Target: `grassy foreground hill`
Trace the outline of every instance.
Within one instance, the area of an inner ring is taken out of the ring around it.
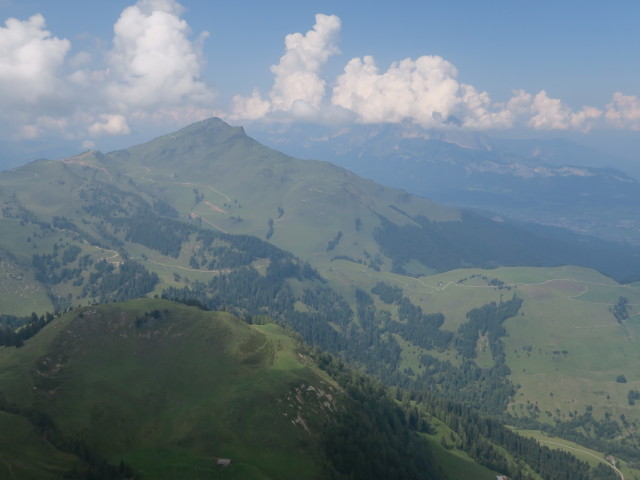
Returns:
[[[122,304],[111,304],[75,310],[51,322],[21,348],[0,347],[0,424],[13,434],[0,443],[0,470],[5,478],[58,478],[64,471],[81,473],[89,469],[100,478],[195,478],[290,479],[339,478],[341,474],[367,479],[363,464],[373,473],[369,478],[443,478],[435,466],[427,443],[397,423],[401,416],[390,401],[379,398],[368,401],[369,407],[355,411],[356,398],[320,369],[291,336],[273,324],[251,326],[226,313],[212,313],[162,300],[140,300]],[[357,416],[360,430],[368,433],[358,440],[374,446],[373,451],[362,451],[352,460],[343,453],[340,437],[327,437],[342,431],[341,422]],[[228,468],[217,467],[216,458],[230,458],[232,462]],[[377,408],[387,415],[370,415]],[[338,452],[329,457],[329,445]],[[103,461],[115,466],[109,471]]]

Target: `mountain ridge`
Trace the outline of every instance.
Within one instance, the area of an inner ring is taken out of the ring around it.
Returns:
[[[558,231],[522,227],[499,218],[456,209],[380,185],[327,162],[298,160],[262,146],[245,134],[243,128],[230,126],[218,119],[209,119],[138,146],[108,154],[90,152],[57,161],[40,161],[1,174],[3,217],[48,223],[63,217],[73,223],[78,233],[94,239],[105,235],[112,240],[111,248],[132,237],[117,238],[126,216],[135,210],[138,216],[156,214],[226,233],[256,235],[316,265],[324,264],[336,257],[346,257],[378,269],[403,271],[412,263],[411,271],[417,274],[470,266],[578,264],[598,269],[622,281],[636,278],[640,269],[640,257],[634,248],[609,245],[603,242]],[[518,256],[506,256],[508,236],[521,238]],[[104,225],[81,216],[88,213],[106,218],[114,225],[106,230]],[[434,245],[442,258],[423,255],[422,245]],[[123,203],[115,199],[123,194],[129,199]],[[401,239],[394,231],[403,232]]]
[[[323,229],[316,229],[315,238],[324,238],[323,244],[327,246],[338,232],[342,232],[341,243],[335,246],[335,255],[345,255],[362,261],[366,260],[365,249],[373,257],[379,251],[374,244],[359,250],[354,244],[364,241],[354,228],[356,218],[360,218],[361,226],[369,237],[380,227],[380,215],[399,227],[412,226],[422,228],[416,217],[423,216],[433,222],[451,226],[462,218],[459,210],[436,204],[429,200],[409,195],[402,191],[390,191],[368,181],[355,177],[353,173],[324,162],[298,160],[263,147],[238,128],[230,127],[219,119],[209,119],[167,136],[160,137],[162,142],[180,141],[182,135],[189,139],[189,143],[202,144],[220,135],[223,147],[212,141],[215,146],[197,158],[187,156],[195,168],[206,163],[204,158],[209,157],[211,162],[207,168],[219,168],[210,178],[223,184],[231,191],[250,191],[245,201],[255,208],[264,208],[263,204],[272,203],[270,211],[264,211],[260,217],[273,218],[273,236],[269,239],[283,248],[311,261],[325,249],[321,243],[305,250],[283,238],[289,217],[277,218],[276,210],[290,211],[282,191],[295,191],[298,196],[296,209],[304,209],[295,221],[313,218]],[[156,148],[155,140],[127,152],[150,168],[157,161],[163,165],[170,165],[175,149]],[[229,231],[254,234],[261,231],[254,220],[250,225],[243,223],[222,223],[222,228]],[[326,217],[339,218],[344,214],[342,207],[353,203],[355,210],[349,221],[336,224],[334,233],[323,231],[333,223]],[[239,146],[233,145],[235,155],[240,155],[240,164],[235,165],[235,157],[227,150],[226,141],[234,138],[249,146],[238,154]],[[545,247],[549,265],[562,263],[562,259],[554,258],[553,249],[565,248],[551,242]],[[172,172],[184,178],[192,174],[187,166],[184,171]],[[585,244],[586,238],[571,237],[568,242]],[[616,275],[618,279],[635,277],[630,271],[622,276]],[[488,221],[484,227],[491,231],[497,226]],[[447,268],[468,265],[470,260],[465,259],[466,263],[450,266]],[[505,237],[499,228],[494,236]],[[336,178],[330,182],[323,182],[321,178]],[[360,204],[359,199],[368,198],[367,204]],[[541,257],[535,261],[537,266],[545,260]],[[262,230],[266,235],[269,230],[263,223]],[[370,211],[376,212],[377,218],[371,218]],[[532,247],[522,249],[523,256]],[[307,222],[307,229],[315,227]],[[494,264],[505,264],[498,259]],[[529,229],[529,235],[538,236]],[[188,146],[179,151],[190,150]],[[254,161],[247,164],[248,157]],[[125,155],[117,152],[113,156]],[[302,208],[310,204],[313,208]],[[450,246],[450,239],[445,242]]]

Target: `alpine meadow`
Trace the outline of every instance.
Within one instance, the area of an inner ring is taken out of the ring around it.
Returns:
[[[275,480],[640,480],[640,173],[637,162],[640,104],[637,78],[637,6],[560,5],[544,0],[538,8],[461,1],[457,7],[402,0],[396,5],[276,1],[226,5],[190,0],[149,0],[95,3],[90,10],[75,0],[53,3],[0,1],[0,143],[0,478],[9,480],[212,479]],[[316,19],[307,33],[290,33],[294,25]]]

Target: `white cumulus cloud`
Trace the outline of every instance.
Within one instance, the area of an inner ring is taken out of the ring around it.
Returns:
[[[316,22],[312,29],[305,34],[295,33],[287,35],[285,39],[285,51],[278,64],[272,66],[271,70],[274,75],[274,83],[267,99],[263,99],[256,89],[250,97],[235,96],[233,100],[233,118],[242,119],[256,119],[264,117],[270,112],[284,112],[298,118],[312,118],[316,116],[323,105],[326,89],[326,81],[320,76],[320,72],[330,56],[339,53],[336,42],[341,25],[340,19],[334,15],[317,14],[315,18]]]
[[[637,96],[625,95],[620,92],[614,93],[612,101],[606,107],[607,109],[605,115],[606,119],[614,125],[618,127],[627,128],[634,130],[640,130],[640,100]]]
[[[431,128],[448,125],[480,129],[510,126],[511,119],[508,112],[494,110],[487,92],[479,92],[472,86],[458,82],[457,78],[458,72],[454,65],[439,56],[422,56],[415,60],[407,59],[393,63],[385,72],[380,73],[372,56],[367,56],[362,59],[354,57],[346,66],[343,74],[338,77],[333,92],[332,103],[355,113],[362,123],[396,123],[411,121],[426,128]]]
[[[602,110],[592,106],[584,106],[576,111],[560,99],[549,97],[544,89],[536,94],[518,90],[506,103],[495,103],[488,93],[458,79],[458,70],[453,64],[440,56],[430,55],[393,62],[385,71],[379,69],[373,56],[354,58],[347,62],[342,73],[334,81],[330,93],[327,97],[327,82],[322,76],[322,69],[330,56],[339,53],[336,43],[341,24],[338,17],[318,14],[313,28],[304,35],[298,32],[285,37],[285,53],[271,70],[274,75],[274,83],[268,95],[264,98],[256,88],[250,97],[235,95],[232,103],[231,120],[259,120],[264,119],[284,121],[303,120],[322,122],[397,123],[410,123],[427,129],[440,128],[457,128],[481,130],[527,127],[542,130],[575,130],[587,132],[604,116]],[[623,97],[620,93],[608,107],[607,119],[620,126],[635,123],[638,110],[636,97]]]
[[[213,90],[202,81],[203,62],[202,45],[209,33],[204,32],[192,42],[189,24],[182,18],[183,8],[176,0],[142,0],[124,9],[115,24],[112,49],[103,53],[108,62],[94,67],[89,52],[79,52],[68,58],[72,46],[69,40],[55,37],[47,30],[44,16],[37,14],[24,21],[10,18],[0,30],[0,116],[17,137],[34,138],[50,133],[70,138],[80,138],[91,136],[129,134],[131,122],[148,122],[181,123],[202,119],[210,114],[214,98]]]
[[[101,117],[101,121],[97,121],[88,127],[88,132],[93,136],[98,136],[106,134],[109,135],[126,134],[130,133],[130,129],[124,116],[116,114],[103,114]]]
[[[19,114],[34,110],[53,110],[61,106],[61,95],[65,89],[60,77],[60,71],[71,45],[68,40],[55,37],[46,29],[45,18],[37,13],[24,22],[10,17],[5,23],[5,27],[0,27],[0,108],[5,111],[12,109]]]
[[[158,108],[177,108],[185,104],[198,104],[206,108],[210,106],[213,99],[212,92],[201,79],[203,64],[200,46],[209,33],[203,32],[195,43],[190,40],[191,30],[186,21],[180,17],[183,9],[180,4],[172,0],[142,0],[135,5],[124,9],[114,27],[113,48],[110,53],[108,95],[109,104],[118,112],[125,113],[135,110],[154,110]]]
[[[319,77],[320,70],[330,56],[339,52],[335,42],[336,36],[340,29],[341,23],[338,17],[318,14],[313,29],[305,35],[298,33],[287,35],[285,39],[286,52],[281,58],[279,64],[272,66],[271,70],[275,76],[275,80],[270,96],[273,109],[286,111],[291,110],[295,102],[303,102],[318,108],[325,95],[325,81]]]
[[[528,125],[536,129],[553,130],[563,130],[572,129],[586,131],[590,129],[594,121],[602,115],[602,111],[594,107],[588,106],[584,106],[580,111],[575,112],[567,105],[559,99],[555,98],[550,98],[544,90],[538,93],[534,96],[521,92],[518,93],[519,101],[521,106],[529,106],[531,118],[528,121]]]
[[[258,89],[254,89],[250,97],[246,97],[239,95],[234,95],[232,103],[232,112],[231,117],[235,119],[256,120],[262,118],[267,115],[271,108],[270,102],[262,98]]]
[[[25,20],[10,18],[0,28],[0,131],[4,137],[36,138],[49,134],[79,141],[96,142],[98,136],[127,134],[144,124],[180,125],[208,117],[215,109],[215,93],[204,79],[204,45],[208,31],[194,36],[184,16],[184,7],[176,0],[140,0],[122,11],[114,26],[112,44],[102,50],[73,52],[70,40],[57,37],[48,30],[43,15],[36,14]],[[640,130],[640,98],[616,91],[610,103],[601,109],[593,106],[574,108],[543,90],[533,93],[517,90],[506,103],[495,103],[488,93],[460,80],[457,67],[440,56],[428,55],[393,62],[387,69],[379,68],[373,56],[349,59],[340,75],[329,79],[322,72],[331,57],[340,53],[337,44],[342,22],[336,15],[317,14],[312,28],[305,33],[293,33],[286,36],[284,53],[276,64],[272,65],[273,83],[265,95],[257,88],[248,96],[234,95],[228,118],[233,121],[270,120],[285,122],[300,120],[332,124],[363,123],[405,123],[424,128],[456,128],[482,130],[524,127],[542,130],[576,130],[585,132],[594,127],[609,125],[616,128]]]

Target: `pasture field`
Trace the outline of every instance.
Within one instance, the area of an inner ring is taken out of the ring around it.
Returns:
[[[527,405],[535,404],[539,410],[539,420],[552,422],[555,417],[566,421],[576,411],[583,414],[586,407],[591,406],[594,417],[600,419],[608,414],[617,418],[621,415],[640,422],[640,411],[637,406],[628,406],[627,397],[629,390],[640,390],[640,323],[637,315],[640,310],[640,287],[636,284],[621,284],[595,271],[579,267],[536,268],[526,267],[456,270],[435,275],[414,278],[383,272],[374,272],[362,265],[342,260],[332,262],[323,273],[340,291],[352,298],[353,285],[368,292],[379,280],[403,289],[403,294],[427,313],[441,312],[446,316],[443,328],[454,331],[465,321],[467,311],[485,304],[511,298],[514,294],[523,299],[519,315],[504,322],[508,335],[503,338],[507,364],[511,371],[510,380],[519,387],[509,411],[517,416],[528,415]],[[418,373],[422,371],[418,360],[422,353],[428,353],[442,360],[449,360],[455,365],[459,360],[454,350],[427,351],[400,339],[398,343],[402,346],[402,369],[410,368]],[[628,300],[630,318],[620,324],[610,311],[622,296]],[[476,361],[483,366],[490,366],[492,360],[479,350]],[[618,375],[625,375],[626,383],[615,382]],[[393,308],[377,302],[376,307],[386,308],[393,313]]]

